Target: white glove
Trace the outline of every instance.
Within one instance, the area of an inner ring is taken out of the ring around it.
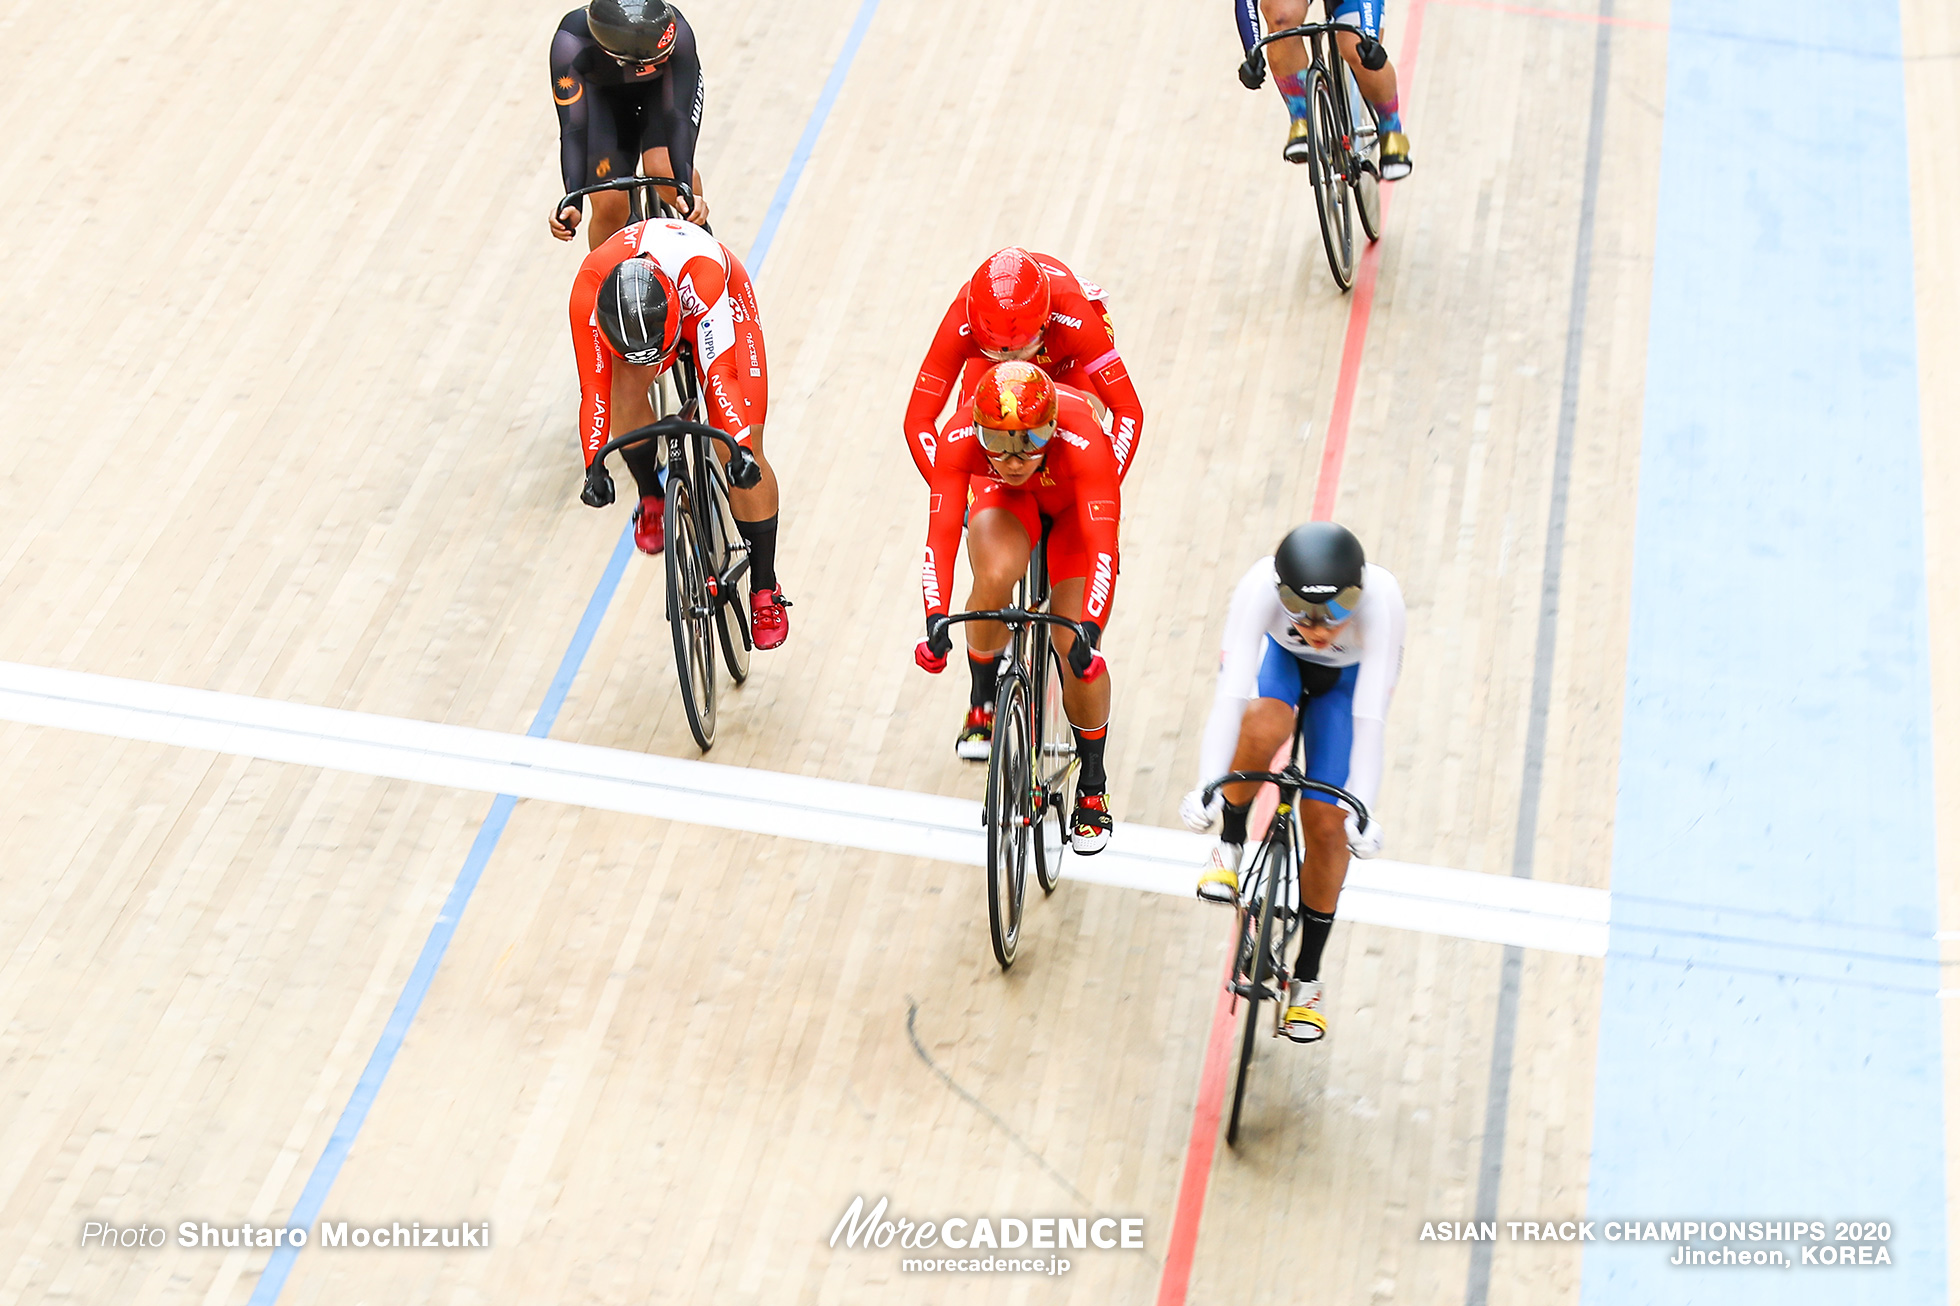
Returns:
[[[1208,805],[1204,802],[1203,788],[1198,788],[1187,793],[1181,801],[1179,813],[1181,819],[1188,829],[1201,833],[1210,830],[1222,812],[1224,801],[1222,793],[1214,795],[1212,802]]]
[[[1358,831],[1356,817],[1351,813],[1346,817],[1345,828],[1349,851],[1355,858],[1370,859],[1378,856],[1383,844],[1383,827],[1379,818],[1372,815],[1365,833]]]

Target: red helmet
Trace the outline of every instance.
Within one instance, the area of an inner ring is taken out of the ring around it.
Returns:
[[[1034,342],[1048,321],[1051,303],[1049,277],[1032,255],[1019,247],[1008,247],[992,255],[976,272],[968,287],[968,320],[975,341],[983,351],[998,354],[1023,350]]]
[[[1039,452],[1054,434],[1059,401],[1053,381],[1041,368],[1021,360],[997,363],[981,375],[973,400],[973,415],[980,443],[991,454],[1019,453],[1027,455]]]

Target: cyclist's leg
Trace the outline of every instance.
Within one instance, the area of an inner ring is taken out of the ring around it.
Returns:
[[[1305,76],[1309,58],[1304,38],[1295,37],[1273,42],[1264,49],[1273,75],[1275,87],[1285,103],[1290,121],[1289,134],[1282,156],[1293,162],[1305,162],[1310,154],[1309,109]],[[1309,0],[1261,0],[1260,10],[1268,31],[1277,31],[1301,25],[1306,21]]]
[[[586,129],[589,176],[581,184],[586,185],[633,174],[637,154],[638,123],[641,119],[644,95],[622,88],[588,91],[595,99]],[[630,222],[631,206],[628,191],[610,191],[588,196],[591,208],[588,236],[590,247],[595,249]]]
[[[1408,147],[1399,114],[1398,78],[1393,62],[1387,62],[1378,70],[1368,70],[1362,64],[1358,52],[1359,38],[1349,33],[1336,33],[1336,44],[1343,59],[1353,72],[1360,92],[1375,109],[1379,121],[1384,179],[1394,180],[1408,173]],[[1349,23],[1359,27],[1376,40],[1380,38],[1385,0],[1329,0],[1330,20]]]
[[[1308,683],[1304,707],[1305,773],[1309,778],[1340,787],[1346,783],[1353,745],[1353,694],[1359,668],[1352,666],[1340,669],[1316,667],[1318,683]],[[1301,871],[1302,902],[1309,908],[1330,914],[1335,910],[1349,860],[1345,832],[1346,809],[1324,794],[1306,793],[1300,807],[1306,854]]]
[[[1107,845],[1114,825],[1107,796],[1105,761],[1111,696],[1111,675],[1106,672],[1087,684],[1078,679],[1067,661],[1076,640],[1073,632],[1051,626],[1050,633],[1061,659],[1063,705],[1072,727],[1078,760],[1075,806],[1068,825],[1070,847],[1079,854],[1092,855]],[[1071,514],[1058,521],[1049,539],[1051,588],[1050,611],[1073,620],[1082,620],[1089,565]],[[1112,613],[1106,605],[1102,619],[1106,624]]]
[[[1033,545],[1040,533],[1039,511],[1033,495],[987,478],[973,477],[968,492],[967,547],[973,582],[966,606],[969,610],[999,609],[1012,601],[1014,588],[1026,572]],[[970,622],[963,625],[970,658],[997,659],[1008,643],[1006,627],[996,622]]]
[[[621,458],[634,479],[639,499],[632,518],[636,548],[650,556],[664,550],[664,488],[660,479],[661,454],[657,445],[651,442],[622,449]],[[654,420],[648,391],[658,373],[652,366],[637,366],[615,359],[613,377],[611,432],[617,436]]]

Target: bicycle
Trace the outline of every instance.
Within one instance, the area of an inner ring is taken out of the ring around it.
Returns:
[[[1245,1010],[1235,1085],[1227,1132],[1228,1145],[1236,1146],[1249,1069],[1253,1058],[1259,1004],[1267,1000],[1274,1002],[1272,1037],[1279,1037],[1291,975],[1285,958],[1294,954],[1294,943],[1300,928],[1299,869],[1305,853],[1294,809],[1303,791],[1323,794],[1348,807],[1356,816],[1358,828],[1365,832],[1370,820],[1365,804],[1342,788],[1308,778],[1302,770],[1302,727],[1296,719],[1289,764],[1283,772],[1233,771],[1206,786],[1203,797],[1208,807],[1223,785],[1245,781],[1267,782],[1278,786],[1280,803],[1243,879],[1238,908],[1234,966],[1226,985],[1233,995],[1232,1012],[1244,998]],[[1272,937],[1276,919],[1282,932],[1277,941]]]
[[[614,502],[615,489],[604,460],[615,451],[657,440],[664,450],[666,613],[672,631],[681,696],[690,731],[703,753],[713,748],[716,724],[715,643],[719,646],[730,677],[737,686],[747,679],[753,642],[749,626],[749,547],[735,523],[728,488],[751,488],[760,482],[761,466],[736,440],[703,423],[668,415],[610,441],[596,452],[586,472],[582,501],[601,508]],[[717,441],[728,449],[727,467],[710,452]],[[689,402],[689,412],[698,401],[698,389]],[[692,374],[691,358],[681,370]]]
[[[1246,88],[1256,90],[1264,83],[1266,64],[1262,51],[1269,43],[1298,36],[1307,39],[1310,51],[1307,81],[1311,128],[1309,167],[1323,244],[1334,280],[1343,292],[1352,288],[1354,273],[1353,218],[1357,215],[1370,245],[1381,239],[1381,215],[1378,114],[1360,92],[1352,71],[1336,52],[1328,62],[1333,32],[1350,32],[1359,38],[1357,53],[1364,67],[1374,72],[1387,64],[1385,47],[1356,25],[1328,22],[1298,26],[1269,34],[1255,44],[1239,67],[1239,79]]]
[[[713,747],[716,719],[714,656],[706,631],[712,618],[729,676],[737,686],[747,679],[754,644],[750,627],[748,546],[733,518],[728,488],[750,488],[760,480],[760,469],[751,455],[729,437],[700,423],[702,384],[690,347],[683,341],[672,364],[656,376],[647,393],[655,421],[611,441],[592,457],[581,499],[601,508],[613,502],[615,491],[604,459],[619,450],[639,481],[657,476],[665,488],[667,615],[672,630],[683,703],[691,734],[704,753]],[[554,213],[595,192],[629,190],[631,221],[677,217],[656,189],[671,186],[691,210],[694,200],[688,185],[673,178],[634,175],[575,190],[560,199]],[[628,449],[653,444],[654,466],[638,465]],[[709,454],[711,439],[729,448],[728,466]]]
[[[1035,549],[1012,606],[998,610],[965,612],[948,616],[947,627],[969,621],[997,621],[1009,627],[1009,642],[999,664],[996,682],[996,711],[982,819],[986,829],[990,936],[997,962],[1004,971],[1016,958],[1024,907],[1028,863],[1032,860],[1045,895],[1052,893],[1060,882],[1063,856],[1067,847],[1068,791],[1077,763],[1072,730],[1062,703],[1061,658],[1048,635],[1048,626],[1064,626],[1076,634],[1069,661],[1078,676],[1088,671],[1091,649],[1082,627],[1070,619],[1037,609],[1049,602],[1045,541]],[[1048,844],[1046,816],[1052,809],[1056,843]]]

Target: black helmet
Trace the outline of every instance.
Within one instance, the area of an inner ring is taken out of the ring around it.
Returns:
[[[611,270],[601,284],[596,309],[597,324],[611,348],[628,362],[637,365],[663,364],[671,357],[678,343],[681,318],[673,283],[651,258],[641,255],[625,259]]]
[[[1337,625],[1351,617],[1360,600],[1365,556],[1361,544],[1351,532],[1332,522],[1311,522],[1294,529],[1281,542],[1274,556],[1280,602],[1294,620],[1320,626]]]
[[[642,64],[662,63],[673,51],[677,34],[676,14],[666,0],[590,0],[585,10],[592,38],[609,54],[620,60]]]

